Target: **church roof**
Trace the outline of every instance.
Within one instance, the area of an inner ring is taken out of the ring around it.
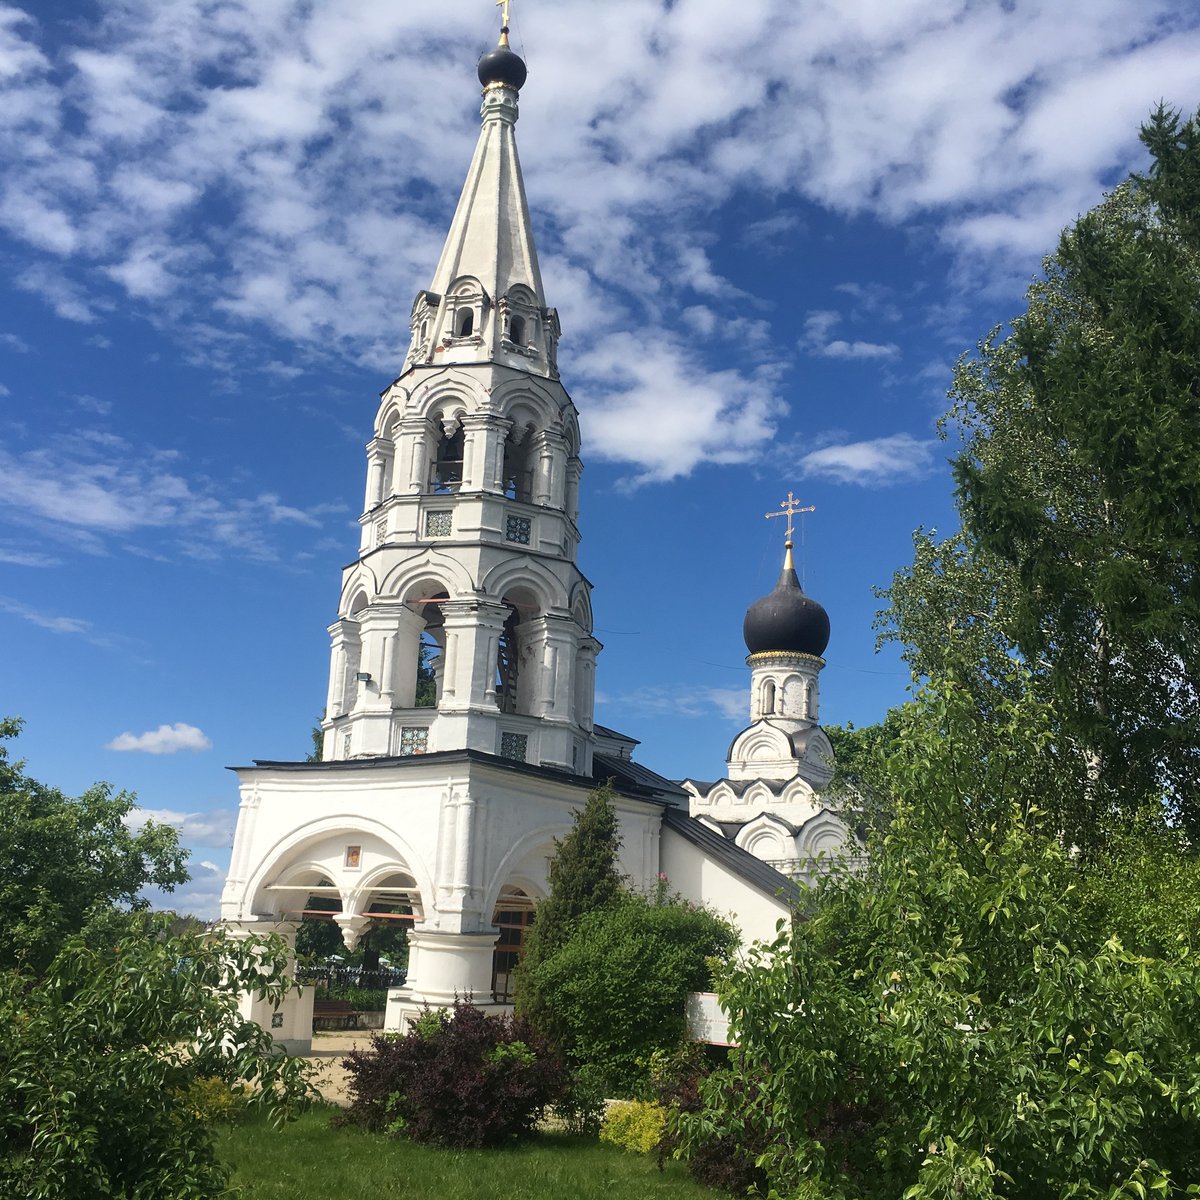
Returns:
[[[481,131],[457,207],[430,289],[437,294],[446,294],[457,279],[467,275],[476,278],[494,301],[516,284],[523,284],[533,292],[538,306],[546,305],[515,139],[517,77],[524,78],[524,63],[503,45],[480,60],[480,75],[491,78],[485,88]],[[522,64],[518,72],[512,62]]]
[[[801,898],[801,889],[794,881],[724,836],[707,827],[700,820],[668,807],[663,814],[664,824],[701,849],[706,856],[722,864],[733,873],[767,894],[780,897],[791,903],[798,903]]]
[[[687,807],[688,795],[679,785],[644,766],[625,758],[596,751],[593,755],[593,778],[600,784],[611,778],[619,791],[631,788],[648,790],[665,803]]]

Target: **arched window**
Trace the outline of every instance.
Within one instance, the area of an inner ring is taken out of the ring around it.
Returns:
[[[444,422],[443,433],[438,445],[434,469],[433,490],[438,493],[456,492],[463,481],[464,453],[464,434],[461,424],[457,422]]]
[[[419,341],[423,344],[426,340],[428,333],[428,320],[423,320],[420,326],[419,337]]]
[[[457,336],[464,337],[471,335],[474,329],[474,311],[470,308],[464,308],[459,313],[457,319]]]
[[[765,717],[774,714],[775,710],[776,696],[776,686],[774,680],[769,679],[764,683],[762,698],[762,712]]]
[[[525,320],[523,316],[515,315],[510,318],[509,333],[510,341],[514,344],[519,346],[525,344]]]

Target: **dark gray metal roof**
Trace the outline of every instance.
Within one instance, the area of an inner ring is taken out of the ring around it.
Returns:
[[[655,797],[668,804],[687,806],[689,794],[677,784],[640,764],[620,757],[599,752],[593,752],[593,778],[600,784],[612,778],[618,790],[631,789],[651,792]]]
[[[794,906],[800,902],[802,894],[800,887],[788,877],[695,819],[669,807],[663,814],[664,824],[701,849],[709,856],[728,868],[733,873],[766,894],[779,897]]]

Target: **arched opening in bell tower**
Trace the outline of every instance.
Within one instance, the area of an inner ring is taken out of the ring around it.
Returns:
[[[496,701],[501,713],[514,714],[518,712],[519,681],[521,667],[520,640],[518,629],[521,619],[518,609],[509,601],[508,612],[498,641],[497,660]]]
[[[504,456],[504,476],[505,496],[526,503],[532,503],[535,460],[533,449],[535,430],[532,424],[513,427],[505,441]]]
[[[465,437],[461,422],[447,419],[443,424],[435,455],[432,488],[435,493],[442,494],[456,492],[462,484],[464,468]]]

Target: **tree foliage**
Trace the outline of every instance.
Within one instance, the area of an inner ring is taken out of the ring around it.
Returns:
[[[760,1163],[778,1196],[929,1200],[957,1197],[1086,1200],[1146,1194],[1181,1195],[1200,1175],[1200,1141],[1195,1136],[1200,1085],[1200,963],[1183,943],[1153,958],[1134,953],[1112,935],[1104,913],[1080,895],[1082,864],[1059,840],[1034,803],[1055,771],[1041,764],[1055,754],[1060,715],[1025,690],[1018,700],[999,700],[985,720],[962,684],[942,684],[922,692],[906,712],[896,747],[877,765],[897,803],[897,814],[859,871],[834,871],[821,881],[810,919],[782,929],[776,942],[727,974],[720,989],[739,1045],[736,1072],[715,1074],[704,1086],[704,1108],[679,1118],[686,1149],[721,1139],[765,1146]]]
[[[268,1033],[239,1016],[238,995],[240,988],[279,1002],[290,983],[284,974],[289,952],[279,939],[238,941],[218,935],[170,936],[170,917],[131,916],[117,944],[104,944],[92,936],[70,938],[38,977],[12,968],[0,973],[0,1194],[38,1200],[75,1200],[79,1197],[119,1196],[150,1200],[206,1200],[226,1194],[228,1171],[215,1157],[211,1129],[195,1115],[195,1086],[202,1080],[244,1081],[251,1104],[279,1119],[311,1094],[305,1062],[275,1053]]]
[[[566,943],[537,966],[533,982],[564,1043],[572,1065],[589,1070],[601,1083],[607,1095],[628,1095],[645,1076],[652,1052],[676,1046],[685,1036],[685,1003],[687,992],[708,990],[712,981],[711,960],[727,961],[738,941],[730,924],[707,910],[665,894],[665,882],[654,897],[627,892],[605,906],[581,915]]]
[[[1176,820],[1200,833],[1200,575],[1200,220],[1200,123],[1159,107],[1141,133],[1153,161],[1146,176],[1133,176],[1065,233],[1008,332],[995,331],[957,365],[946,426],[960,431],[964,445],[953,461],[962,533],[943,543],[919,533],[915,563],[892,583],[886,634],[902,641],[915,672],[956,675],[988,707],[1005,658],[1017,653],[1029,664],[1041,694],[1053,700],[1087,764],[1092,783],[1075,811],[1059,813],[1068,836],[1090,853],[1098,830],[1164,796]]]
[[[582,915],[609,904],[618,896],[622,882],[617,867],[620,839],[611,783],[591,791],[583,807],[574,814],[572,829],[557,846],[549,868],[549,894],[537,904],[535,922],[526,935],[522,956],[515,977],[517,1011],[529,1017],[552,1037],[562,1038],[566,1035],[547,1006],[538,982],[540,967],[565,944]]]
[[[62,792],[28,777],[22,761],[12,761],[4,743],[19,734],[19,720],[0,720],[0,803],[5,817],[0,824],[0,969],[14,967],[39,973],[51,963],[68,937],[102,921],[111,926],[117,910],[146,908],[141,890],[151,885],[167,890],[186,880],[186,851],[179,847],[175,829],[148,820],[135,834],[124,822],[135,806],[135,796],[97,783],[78,798],[67,798]]]

